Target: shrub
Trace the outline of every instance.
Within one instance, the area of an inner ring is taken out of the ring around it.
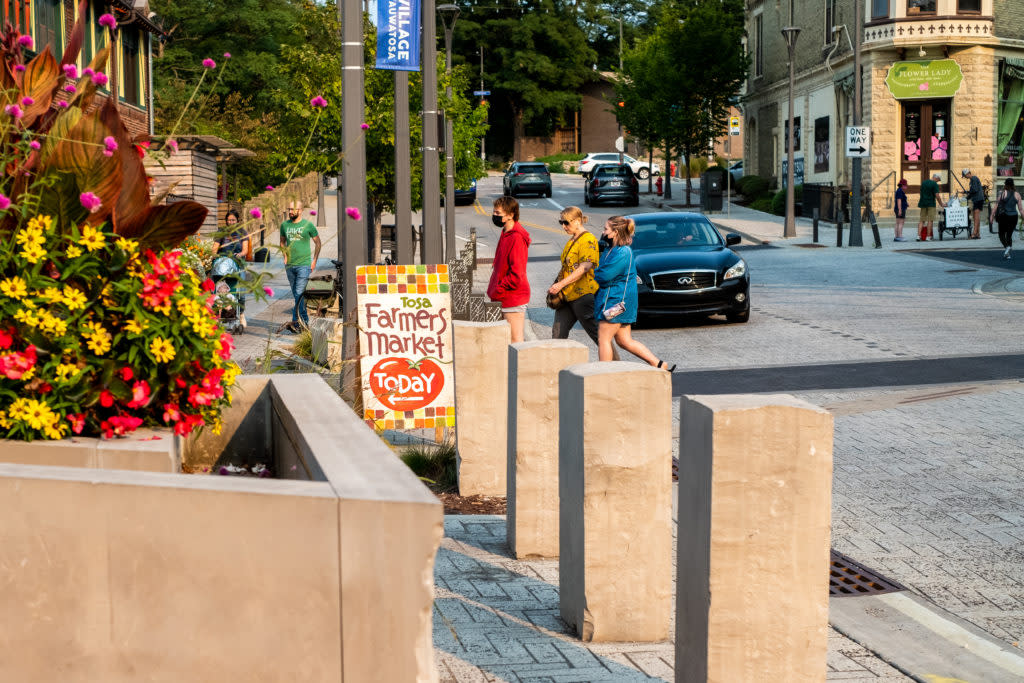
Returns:
[[[736,185],[738,191],[752,201],[768,195],[769,191],[769,184],[768,180],[756,175],[747,175],[740,178]]]
[[[313,342],[311,330],[307,327],[302,329],[300,333],[296,338],[292,346],[292,352],[299,357],[309,360],[314,360],[313,355]]]
[[[567,173],[563,162],[559,161],[557,162],[548,162],[547,165],[549,173]]]
[[[771,213],[772,209],[772,197],[761,197],[756,199],[750,203],[750,208],[759,211],[767,213]]]
[[[458,482],[457,473],[456,448],[454,444],[447,443],[436,447],[430,446],[415,446],[407,449],[400,454],[401,459],[417,476],[433,485],[436,492],[453,492],[457,490]]]
[[[570,161],[581,161],[586,156],[583,154],[565,153],[561,153],[537,158],[536,161],[549,164]]]
[[[708,168],[709,162],[704,156],[695,156],[690,158],[689,168],[691,177],[698,176]]]
[[[786,201],[786,190],[783,188],[776,192],[771,199],[771,212],[777,215],[785,215]],[[803,184],[794,185],[794,204],[799,205],[802,200],[802,196]],[[799,215],[799,210],[795,212]]]

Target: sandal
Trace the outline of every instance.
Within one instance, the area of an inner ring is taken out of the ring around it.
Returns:
[[[659,360],[656,367],[659,369],[664,369],[670,373],[674,372],[676,368],[676,364],[669,366],[663,360]]]

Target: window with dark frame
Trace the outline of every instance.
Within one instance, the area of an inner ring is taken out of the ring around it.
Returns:
[[[814,129],[814,173],[828,172],[830,164],[830,125],[829,116],[815,118]]]
[[[794,116],[794,151],[802,151],[801,140],[801,116]],[[784,128],[783,149],[788,151],[789,122],[788,118],[784,123]]]
[[[833,43],[835,38],[832,30],[835,24],[835,0],[824,0],[824,21],[823,32],[824,30],[823,43],[826,45]]]
[[[141,104],[140,71],[141,63],[140,40],[140,30],[136,27],[124,27],[121,32],[122,56],[123,60],[121,65],[122,75],[121,85],[122,89],[122,96],[125,101],[132,104]]]
[[[907,0],[907,15],[924,14],[935,14],[937,10],[937,0]]]
[[[960,14],[981,14],[981,0],[957,0],[957,12]]]
[[[871,19],[883,19],[889,17],[889,0],[872,0],[871,7]]]
[[[36,0],[33,4],[34,18],[34,30],[35,48],[36,52],[42,52],[45,46],[49,46],[52,54],[59,60],[63,55],[63,25],[61,19],[61,10],[62,0]]]
[[[763,17],[760,13],[754,16],[754,70],[755,76],[763,76]]]

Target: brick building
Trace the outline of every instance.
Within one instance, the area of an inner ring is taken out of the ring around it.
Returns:
[[[1021,178],[1024,93],[1024,19],[1018,0],[863,0],[862,72],[863,124],[872,128],[871,156],[863,162],[865,186],[879,186],[874,197],[876,208],[890,200],[897,179],[905,176],[914,195],[925,177],[939,172],[943,192],[958,191],[959,169],[967,167],[991,187],[1008,177]],[[794,104],[795,164],[798,181],[849,185],[851,168],[844,153],[845,127],[852,124],[853,90],[853,0],[747,0],[746,20],[751,67],[744,104],[744,162],[747,173],[781,178],[786,151],[788,107],[788,51],[780,29],[791,23],[801,29],[796,48]]]
[[[111,80],[108,88],[100,89],[98,99],[111,96],[111,89],[116,89],[120,114],[132,136],[152,133],[151,79],[151,52],[154,39],[162,32],[151,20],[148,0],[93,0],[89,3],[85,36],[78,61],[79,67],[84,68],[98,51],[103,49],[109,41],[109,31],[98,24],[98,18],[105,13],[113,14],[118,22],[118,44],[108,63],[106,71]],[[38,51],[48,44],[57,59],[61,59],[75,20],[78,0],[0,0],[0,21],[16,27],[20,33],[32,36]]]

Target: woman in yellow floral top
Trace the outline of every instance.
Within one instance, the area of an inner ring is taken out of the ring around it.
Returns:
[[[599,250],[597,238],[583,227],[587,220],[578,207],[570,206],[561,211],[559,224],[571,238],[561,252],[561,267],[558,280],[547,290],[549,294],[563,293],[567,302],[556,310],[552,330],[552,338],[565,339],[578,321],[588,334],[597,344],[597,323],[594,317],[594,297],[599,287],[592,274],[599,262]]]

